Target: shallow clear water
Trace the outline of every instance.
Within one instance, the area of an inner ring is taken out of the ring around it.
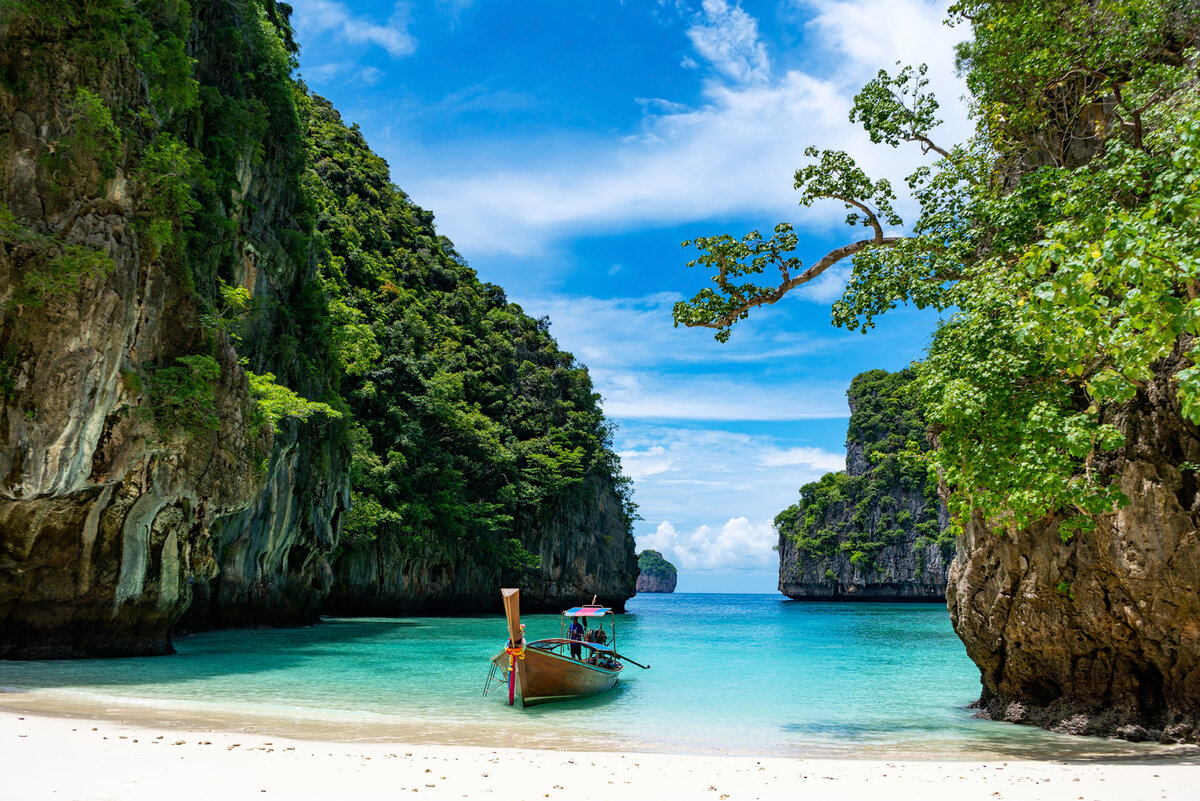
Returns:
[[[862,757],[1079,758],[1164,755],[1160,747],[1060,736],[1034,729],[976,720],[965,707],[979,694],[978,673],[951,629],[944,605],[795,603],[774,595],[638,595],[617,620],[618,650],[652,668],[626,667],[615,690],[595,698],[523,709],[508,707],[502,689],[482,697],[489,659],[503,645],[507,631],[501,616],[455,618],[331,619],[309,628],[215,632],[178,639],[174,657],[0,663],[0,687],[75,704],[138,708],[236,726],[245,719],[272,720],[281,733],[313,732],[340,739],[412,739],[494,745]],[[529,640],[559,635],[558,615],[524,616]]]

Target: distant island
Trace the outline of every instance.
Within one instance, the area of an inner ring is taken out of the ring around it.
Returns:
[[[664,558],[660,552],[650,549],[641,552],[638,556],[639,575],[637,579],[636,588],[638,593],[669,593],[674,592],[677,582],[677,570],[675,566]]]
[[[855,376],[847,393],[851,413],[847,433],[847,470],[830,473],[800,489],[800,501],[779,513],[774,520],[779,536],[779,591],[795,600],[943,601],[954,544],[949,528],[949,514],[938,498],[936,482],[930,479],[923,465],[903,462],[899,454],[912,443],[923,443],[927,425],[916,403],[912,369],[892,373],[875,369]]]

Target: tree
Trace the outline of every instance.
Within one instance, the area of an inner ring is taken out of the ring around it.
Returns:
[[[901,303],[954,312],[938,326],[916,384],[939,448],[926,457],[952,492],[949,505],[958,518],[975,508],[992,524],[1021,526],[1054,510],[1065,511],[1064,538],[1123,500],[1104,471],[1095,469],[1098,455],[1122,446],[1113,411],[1144,388],[1156,371],[1172,370],[1185,416],[1200,422],[1200,376],[1194,339],[1200,328],[1200,102],[1195,45],[1200,34],[1200,7],[1184,0],[963,1],[951,7],[949,24],[971,24],[974,35],[956,54],[971,93],[975,136],[946,150],[933,142],[937,104],[925,90],[924,67],[880,74],[856,96],[851,118],[863,125],[874,142],[895,146],[911,142],[940,157],[907,179],[921,212],[906,236],[885,238],[881,222],[900,227],[886,181],[871,181],[846,153],[808,150],[817,161],[795,173],[802,206],[833,198],[850,208],[847,224],[871,228],[875,236],[834,249],[806,270],[794,252],[798,237],[786,222],[766,241],[755,231],[738,241],[724,235],[693,240],[701,255],[688,265],[714,269],[714,284],[674,308],[675,325],[711,327],[724,342],[733,324],[848,257],[854,266],[845,294],[833,307],[834,324],[868,331],[875,317]],[[770,267],[780,272],[779,284],[759,285],[752,279]]]

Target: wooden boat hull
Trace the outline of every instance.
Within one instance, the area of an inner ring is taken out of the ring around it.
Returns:
[[[528,643],[523,650],[523,658],[513,659],[508,649],[501,651],[491,661],[505,670],[512,662],[514,669],[513,685],[510,689],[510,702],[519,697],[523,707],[549,701],[592,696],[610,690],[616,683],[622,668],[621,663],[611,658],[611,651],[603,647],[581,642],[575,643],[585,655],[608,655],[608,662],[616,667],[605,667],[579,660],[567,655],[572,645],[571,640],[549,639]],[[514,589],[503,589],[502,593],[510,635],[510,643],[523,643],[523,634],[519,616],[519,592]]]
[[[524,667],[518,666],[517,677],[518,682],[517,691],[525,707],[548,701],[585,697],[600,694],[614,687],[619,677],[620,669],[612,670],[582,662],[570,657],[538,649],[535,643],[525,649]],[[499,656],[507,657],[506,653]]]
[[[515,695],[520,698],[523,706],[530,706],[549,701],[586,697],[602,693],[614,687],[620,674],[620,667],[614,670],[582,662],[571,657],[539,649],[536,642],[525,648],[525,659],[516,659],[516,680]],[[501,651],[492,660],[503,669],[508,666],[510,658],[508,652]]]

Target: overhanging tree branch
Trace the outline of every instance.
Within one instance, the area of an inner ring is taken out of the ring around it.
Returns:
[[[744,318],[751,309],[764,305],[772,305],[793,289],[811,281],[823,273],[834,264],[871,246],[892,246],[903,237],[880,237],[874,239],[857,241],[832,250],[801,274],[793,278],[781,268],[784,280],[775,288],[755,295],[748,299],[741,295],[743,302],[721,317],[708,322],[692,320],[683,323],[688,327],[727,328],[739,319]]]
[[[950,158],[950,152],[935,144],[928,132],[942,122],[935,116],[939,105],[934,96],[925,90],[929,80],[924,77],[928,67],[923,64],[918,67],[906,66],[894,78],[882,69],[855,97],[855,104],[850,113],[850,121],[861,123],[875,144],[886,143],[896,148],[902,140],[919,143],[923,153],[934,151],[944,158]]]

